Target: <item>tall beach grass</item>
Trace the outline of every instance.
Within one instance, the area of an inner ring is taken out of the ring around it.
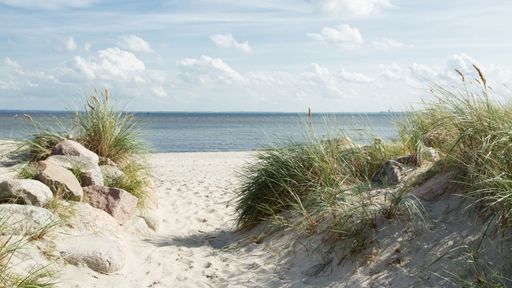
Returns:
[[[269,149],[258,153],[255,161],[246,167],[242,174],[242,183],[236,208],[238,229],[247,230],[263,221],[286,223],[298,218],[308,233],[322,233],[328,230],[336,239],[349,244],[349,253],[359,253],[369,246],[374,240],[380,218],[413,219],[426,222],[421,202],[409,194],[412,186],[418,185],[435,174],[447,172],[456,173],[457,184],[463,188],[465,203],[459,208],[477,211],[487,232],[485,237],[495,237],[498,230],[510,232],[512,224],[512,102],[500,100],[494,93],[481,69],[475,66],[476,79],[472,79],[458,71],[462,81],[460,86],[449,87],[433,84],[430,89],[434,100],[425,101],[422,109],[408,114],[397,122],[399,137],[397,141],[385,142],[377,141],[365,146],[357,146],[348,141],[337,141],[344,138],[344,133],[327,141],[313,138],[306,143],[293,143],[283,148]],[[434,147],[442,158],[431,169],[397,188],[377,187],[369,179],[384,161],[407,155],[416,165],[421,165],[423,152]],[[510,273],[500,274],[483,272],[492,271],[493,266],[484,268],[476,259],[481,259],[478,250],[469,257],[466,263],[475,277],[464,282],[463,287],[499,287]]]
[[[25,147],[29,153],[31,161],[45,160],[51,153],[51,149],[59,142],[65,139],[70,139],[78,142],[101,157],[100,164],[108,164],[108,160],[114,161],[125,175],[109,183],[114,187],[124,189],[138,198],[141,205],[144,199],[144,189],[148,184],[149,171],[145,157],[147,150],[147,146],[141,139],[140,131],[134,115],[125,112],[118,108],[110,102],[109,90],[105,90],[100,93],[95,89],[85,100],[85,104],[82,111],[76,112],[73,121],[70,125],[59,125],[63,127],[72,127],[67,129],[63,128],[59,131],[50,130],[35,122],[36,133],[32,138],[25,142]],[[28,177],[31,173],[24,173]]]

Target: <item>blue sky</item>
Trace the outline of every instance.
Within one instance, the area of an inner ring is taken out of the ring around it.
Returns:
[[[512,1],[438,0],[421,1],[391,0],[200,0],[139,1],[89,0],[0,0],[0,109],[42,109],[59,110],[76,107],[82,98],[94,88],[108,87],[116,100],[130,110],[145,111],[305,111],[309,106],[315,111],[403,111],[428,96],[426,86],[433,82],[451,86],[458,81],[453,68],[474,76],[471,64],[477,64],[485,71],[496,93],[509,94],[512,64],[510,28],[512,24]]]

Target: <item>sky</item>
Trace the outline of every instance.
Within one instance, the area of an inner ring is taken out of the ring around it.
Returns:
[[[322,112],[359,112],[404,111],[429,98],[428,85],[435,83],[452,86],[459,84],[461,79],[453,70],[458,69],[469,77],[475,77],[474,63],[485,72],[494,91],[502,95],[510,93],[512,74],[512,38],[509,31],[512,26],[512,1],[440,0],[416,1],[404,0],[141,0],[0,0],[0,110],[63,110],[76,108],[95,89],[109,89],[113,100],[130,111],[259,111],[288,112],[312,110]]]

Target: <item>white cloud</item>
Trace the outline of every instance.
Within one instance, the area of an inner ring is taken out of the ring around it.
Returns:
[[[337,74],[339,77],[346,81],[351,82],[364,83],[368,83],[373,82],[373,79],[366,76],[360,73],[353,72],[349,72],[344,69],[341,69]]]
[[[391,63],[393,64],[387,65],[382,64],[378,66],[383,70],[380,74],[381,77],[386,81],[395,81],[404,80],[405,78],[402,67],[395,63]]]
[[[140,74],[146,70],[144,63],[133,54],[127,51],[122,50],[118,48],[107,48],[107,49],[99,51],[97,56],[91,57],[86,59],[79,56],[75,56],[74,63],[74,68],[88,79],[90,80],[97,79],[105,79],[109,80],[116,79],[141,81],[141,77]]]
[[[153,94],[159,97],[167,97],[168,95],[167,91],[161,86],[157,86],[159,87],[154,87],[150,90],[154,93]]]
[[[335,28],[329,27],[325,27],[318,33],[311,33],[307,35],[313,39],[318,40],[327,45],[333,44],[338,45],[342,47],[349,48],[353,48],[358,46],[363,43],[363,38],[360,32],[356,27],[352,27],[346,24],[342,24]]]
[[[27,69],[25,68],[17,62],[8,57],[4,59],[4,70],[0,65],[0,72],[4,72],[2,74],[3,81],[1,86],[5,89],[19,90],[25,88],[39,87],[39,83],[58,83],[58,80],[55,76],[48,72],[38,71]]]
[[[366,17],[384,8],[391,7],[391,2],[388,0],[312,0],[318,6],[320,11],[325,14],[338,17],[345,18],[355,18]]]
[[[414,77],[421,81],[431,81],[437,78],[438,74],[438,73],[431,68],[425,65],[416,63],[413,63],[409,68],[412,75]]]
[[[205,85],[210,85],[219,83],[232,84],[238,82],[243,82],[244,78],[241,74],[231,67],[221,59],[203,55],[199,58],[186,58],[178,61],[177,64],[180,68],[181,72],[181,78],[188,80],[197,81]]]
[[[75,41],[73,37],[69,37],[65,42],[66,50],[70,51],[74,51],[78,49],[78,46]]]
[[[90,42],[85,42],[83,48],[85,52],[89,52],[90,51],[92,46]]]
[[[409,68],[413,77],[420,81],[424,81],[435,82],[441,84],[455,83],[460,82],[461,78],[455,70],[458,70],[464,74],[466,79],[475,79],[479,77],[473,65],[475,65],[481,68],[485,71],[488,71],[492,73],[498,69],[481,65],[475,58],[463,53],[460,54],[455,54],[450,56],[441,63],[428,66],[423,64],[413,63]],[[499,81],[501,80],[495,79]]]
[[[378,40],[372,42],[372,44],[375,48],[384,49],[403,48],[409,47],[411,46],[406,44],[390,38],[382,38]]]
[[[232,34],[214,34],[216,35],[211,35],[210,38],[215,45],[219,47],[226,48],[231,48],[231,47],[242,51],[248,53],[252,51],[252,49],[247,41],[243,42],[244,43],[239,42],[234,38]]]
[[[9,6],[19,8],[34,10],[55,10],[67,8],[84,8],[89,6],[96,2],[96,0],[0,0],[0,3]]]
[[[149,53],[153,52],[153,51],[148,42],[142,38],[135,35],[126,35],[128,36],[123,36],[119,38],[118,45],[121,47],[134,52],[144,52]]]
[[[498,94],[509,94],[512,75],[512,70],[493,65],[484,65],[474,58],[464,53],[460,53],[449,56],[443,62],[424,64],[415,62],[403,68],[395,63],[388,65],[380,65],[381,71],[379,75],[384,82],[401,82],[417,91],[425,91],[425,86],[429,84],[434,83],[447,87],[456,86],[462,84],[460,75],[454,70],[457,70],[464,74],[464,78],[467,83],[479,79],[479,75],[473,65],[479,67],[485,74],[487,78],[489,86],[493,88]]]

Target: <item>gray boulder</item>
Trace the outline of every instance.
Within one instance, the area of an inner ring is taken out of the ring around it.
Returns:
[[[372,177],[370,181],[383,184],[395,185],[398,184],[402,181],[405,176],[405,170],[404,165],[394,160],[387,160],[381,167]]]
[[[430,147],[425,147],[421,149],[421,159],[425,161],[427,161],[434,162],[439,160],[440,158],[439,152],[437,149]]]
[[[59,196],[66,199],[77,201],[81,201],[83,195],[83,191],[81,186],[79,182],[73,174],[68,170],[57,165],[44,161],[42,161],[37,163],[37,170],[36,179],[44,183],[51,189],[55,196]]]
[[[72,230],[67,233],[74,234],[87,232],[98,235],[109,235],[118,236],[121,230],[120,226],[116,220],[110,215],[104,211],[93,207],[87,203],[77,202],[72,206],[73,212],[71,217],[67,223],[67,227]]]
[[[26,179],[12,179],[0,183],[0,202],[5,202],[21,204],[25,204],[37,206],[41,207],[48,203],[53,197],[52,191],[46,185],[41,182],[36,180]]]
[[[5,222],[6,233],[17,235],[31,235],[45,228],[58,222],[58,217],[48,210],[43,208],[29,205],[9,204],[0,204],[0,214],[4,219],[0,219]]]
[[[81,235],[75,236],[62,234],[55,242],[55,248],[63,259],[74,265],[81,265],[89,267],[92,270],[97,272],[106,274],[116,272],[124,267],[126,260],[126,253],[118,240],[112,238],[108,238],[92,235]]]
[[[158,232],[160,224],[161,218],[159,214],[156,210],[152,210],[146,209],[141,212],[139,216],[145,221],[147,226],[153,230],[153,231]]]
[[[68,170],[76,169],[80,169],[81,174],[80,177],[80,181],[82,186],[98,185],[103,186],[104,184],[102,172],[98,164],[94,162],[89,158],[81,156],[55,155],[47,158],[45,162],[54,164],[58,166],[62,167]]]
[[[112,188],[92,185],[94,186],[83,187],[84,191],[88,203],[92,206],[106,212],[116,219],[119,224],[123,224],[135,215],[138,199],[127,191],[117,188]]]
[[[113,166],[117,166],[117,164],[115,162],[108,158],[104,157],[99,157],[99,164],[100,166],[105,165]]]
[[[147,238],[151,238],[154,234],[154,230],[150,228],[147,224],[147,223],[143,218],[136,216],[131,219],[125,223],[122,227],[123,227],[123,231],[127,233],[142,239]]]
[[[111,183],[116,179],[120,177],[124,176],[124,174],[117,166],[109,165],[101,165],[100,168],[101,172],[103,176],[104,183]],[[99,185],[102,186],[104,185]]]
[[[58,155],[79,156],[89,158],[92,163],[99,164],[99,159],[98,155],[84,147],[83,145],[77,142],[70,140],[64,140],[57,144],[52,150],[52,155]]]

